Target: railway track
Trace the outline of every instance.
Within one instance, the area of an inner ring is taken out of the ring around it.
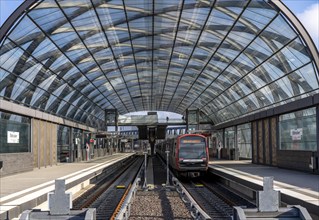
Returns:
[[[202,183],[185,180],[182,183],[183,185],[197,203],[211,218],[212,219],[227,220],[231,220],[233,211],[231,206],[228,205],[215,194],[202,184]]]
[[[205,180],[201,180],[200,183],[202,184],[217,196],[227,204],[230,206],[240,206],[248,208],[256,208],[256,206],[253,202],[249,201],[241,196],[237,194],[231,190],[227,189],[226,187],[221,184],[214,181]]]
[[[122,206],[122,203],[127,203],[124,199],[129,190],[136,189],[134,202],[127,202],[130,204],[127,212],[130,220],[141,219],[209,219],[232,220],[233,210],[232,206],[244,206],[251,208],[255,206],[222,186],[208,179],[195,181],[183,180],[183,185],[191,196],[192,198],[187,201],[179,195],[171,179],[169,188],[165,185],[166,181],[166,166],[156,157],[149,157],[148,162],[151,163],[153,168],[152,173],[146,174],[153,184],[149,184],[145,189],[144,181],[140,181],[140,187],[130,189],[130,185],[138,172],[138,168],[143,164],[143,158],[129,163],[122,167],[121,171],[118,170],[104,180],[99,182],[85,193],[74,201],[73,205],[74,209],[91,208],[96,208],[96,219],[115,219],[116,215]],[[195,200],[199,207],[194,209]],[[197,210],[201,210],[199,215]]]
[[[166,168],[160,161],[157,157],[153,157],[148,160],[152,160],[153,170],[153,176],[154,186],[146,190],[145,189],[141,189],[137,191],[134,201],[131,207],[130,220],[145,219],[182,219],[189,220],[193,219],[190,214],[189,210],[181,199],[178,193],[171,187],[167,188],[165,185],[166,181]]]
[[[140,168],[143,161],[142,157],[128,163],[119,170],[118,170],[99,182],[73,201],[73,209],[92,208],[96,208],[96,219],[113,219],[119,206],[124,196],[129,188],[131,183],[134,179]]]
[[[183,185],[199,206],[209,215],[211,219],[230,220],[232,219],[233,211],[233,206],[243,206],[249,208],[255,208],[255,205],[221,185],[215,182],[208,181],[204,181],[200,179],[195,181],[187,180],[183,180],[182,183]]]

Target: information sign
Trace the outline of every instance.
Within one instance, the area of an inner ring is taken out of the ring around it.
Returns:
[[[297,128],[299,129],[292,129],[290,130],[290,134],[292,138],[292,140],[301,140],[303,132],[303,129],[301,128]]]
[[[7,143],[19,143],[19,132],[9,131],[7,131]]]

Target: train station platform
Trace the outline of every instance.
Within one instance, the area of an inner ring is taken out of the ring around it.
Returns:
[[[0,219],[11,219],[18,216],[23,210],[31,209],[40,205],[47,201],[47,193],[54,190],[54,183],[55,179],[65,179],[67,192],[75,193],[79,191],[90,184],[90,179],[91,179],[104,172],[111,172],[107,168],[113,166],[122,166],[121,162],[135,154],[131,153],[116,153],[118,154],[109,155],[105,157],[94,159],[90,161],[70,163],[60,163],[55,166],[39,169],[35,168],[33,171],[21,173],[0,178]]]
[[[245,187],[257,191],[262,190],[263,182],[263,177],[274,177],[274,190],[279,190],[281,193],[281,201],[286,204],[291,205],[300,205],[308,209],[308,211],[319,218],[319,176],[314,174],[268,166],[260,165],[251,163],[249,160],[239,161],[228,161],[217,160],[215,161],[210,161],[209,166],[209,172],[210,172],[223,178],[228,185],[235,188],[241,192],[246,192]],[[251,197],[255,197],[255,195],[251,195]]]

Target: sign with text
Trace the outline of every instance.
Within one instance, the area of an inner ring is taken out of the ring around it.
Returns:
[[[290,131],[290,135],[292,138],[292,140],[301,140],[303,132],[303,129],[301,128],[297,128],[299,129],[291,129]]]
[[[7,143],[19,143],[19,132],[9,131],[7,131]]]

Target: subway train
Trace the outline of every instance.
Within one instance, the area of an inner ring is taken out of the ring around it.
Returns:
[[[209,157],[207,140],[205,136],[198,134],[183,134],[185,135],[180,135],[174,138],[168,139],[156,145],[156,152],[165,162],[167,157],[166,152],[168,149],[169,153],[169,165],[174,171],[176,175],[181,176],[194,177],[201,176],[205,174],[208,168]]]

